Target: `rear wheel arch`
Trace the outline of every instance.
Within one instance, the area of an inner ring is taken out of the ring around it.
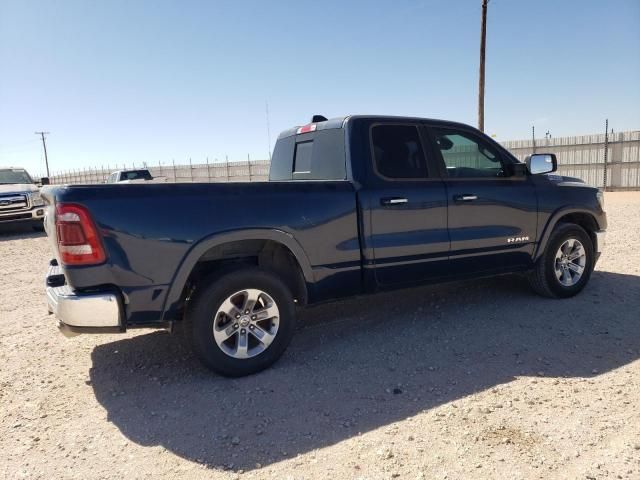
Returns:
[[[166,299],[163,320],[173,320],[181,318],[179,313],[184,305],[185,300],[199,280],[248,266],[255,266],[274,273],[279,276],[291,291],[297,303],[302,305],[306,304],[308,296],[308,285],[312,283],[312,271],[305,253],[295,239],[287,233],[277,230],[256,229],[223,233],[199,242],[184,259],[174,278]]]

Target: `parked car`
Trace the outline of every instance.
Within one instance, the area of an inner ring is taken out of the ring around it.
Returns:
[[[503,147],[474,128],[458,123],[418,118],[375,116],[352,116],[329,120],[315,116],[312,123],[283,132],[275,145],[268,182],[254,183],[50,187],[43,193],[48,204],[47,229],[55,252],[46,281],[49,312],[55,313],[64,332],[119,332],[138,327],[166,328],[183,322],[195,352],[205,365],[224,375],[237,376],[256,372],[272,364],[283,353],[294,333],[297,308],[333,299],[433,282],[524,271],[536,292],[548,297],[563,298],[575,295],[585,287],[602,249],[607,223],[602,193],[578,180],[551,174],[557,167],[555,154],[533,154],[522,164]]]
[[[148,169],[136,169],[134,170],[122,170],[111,173],[105,182],[106,183],[122,183],[126,182],[129,183],[135,181],[150,181],[154,179]]]
[[[44,202],[42,198],[38,187],[25,169],[12,167],[0,167],[0,224],[15,223],[29,223],[37,230],[42,230],[43,226],[43,219],[45,211],[44,206]],[[48,183],[48,179],[42,178],[43,183]]]

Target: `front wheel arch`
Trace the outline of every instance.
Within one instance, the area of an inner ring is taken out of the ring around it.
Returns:
[[[575,224],[581,227],[589,236],[595,249],[597,245],[597,241],[595,233],[600,227],[593,213],[580,208],[565,208],[554,213],[547,223],[533,256],[533,263],[537,262],[544,253],[554,229],[561,223],[566,223]]]

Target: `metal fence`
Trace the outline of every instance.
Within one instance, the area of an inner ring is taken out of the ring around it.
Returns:
[[[503,142],[502,145],[511,151],[518,159],[523,160],[528,154],[547,152],[556,154],[559,166],[558,170],[560,174],[580,178],[589,184],[599,187],[605,187],[609,190],[625,190],[640,189],[640,131],[627,131],[615,133],[590,135],[539,139],[521,140]],[[606,164],[605,163],[605,143],[607,147]]]
[[[166,164],[150,165],[146,164],[118,165],[107,167],[80,169],[58,172],[50,177],[51,184],[88,184],[103,183],[111,173],[117,170],[127,170],[144,168],[148,169],[153,177],[173,183],[184,183],[241,182],[264,181],[268,179],[270,160],[256,160],[254,161],[214,163],[207,162],[203,164]]]
[[[640,189],[640,130],[615,133],[553,138],[507,141],[501,143],[521,160],[531,153],[553,152],[557,155],[560,174],[581,178],[589,184],[600,187],[605,187],[611,190]],[[80,184],[103,183],[114,170],[141,168],[148,168],[154,177],[163,177],[168,182],[182,183],[189,182],[229,182],[264,181],[268,179],[269,160],[248,161],[217,162],[194,164],[157,164],[121,165],[65,171],[54,174],[50,178],[51,184]],[[607,155],[605,164],[605,142],[607,146]]]

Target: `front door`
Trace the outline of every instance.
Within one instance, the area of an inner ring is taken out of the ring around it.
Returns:
[[[371,175],[367,188],[358,194],[370,218],[365,218],[365,231],[372,250],[376,284],[383,287],[420,282],[428,278],[446,275],[449,244],[447,228],[447,211],[445,186],[437,172],[433,172],[427,159],[422,126],[417,124],[383,123],[372,125],[369,130],[371,154],[372,158],[370,163]]]
[[[448,203],[448,228],[451,246],[449,255],[451,274],[486,272],[509,270],[529,264],[535,243],[537,223],[537,200],[535,188],[528,176],[515,176],[512,167],[515,160],[490,140],[470,128],[441,128],[433,126],[429,128],[431,143],[440,159],[440,168],[446,187]]]

